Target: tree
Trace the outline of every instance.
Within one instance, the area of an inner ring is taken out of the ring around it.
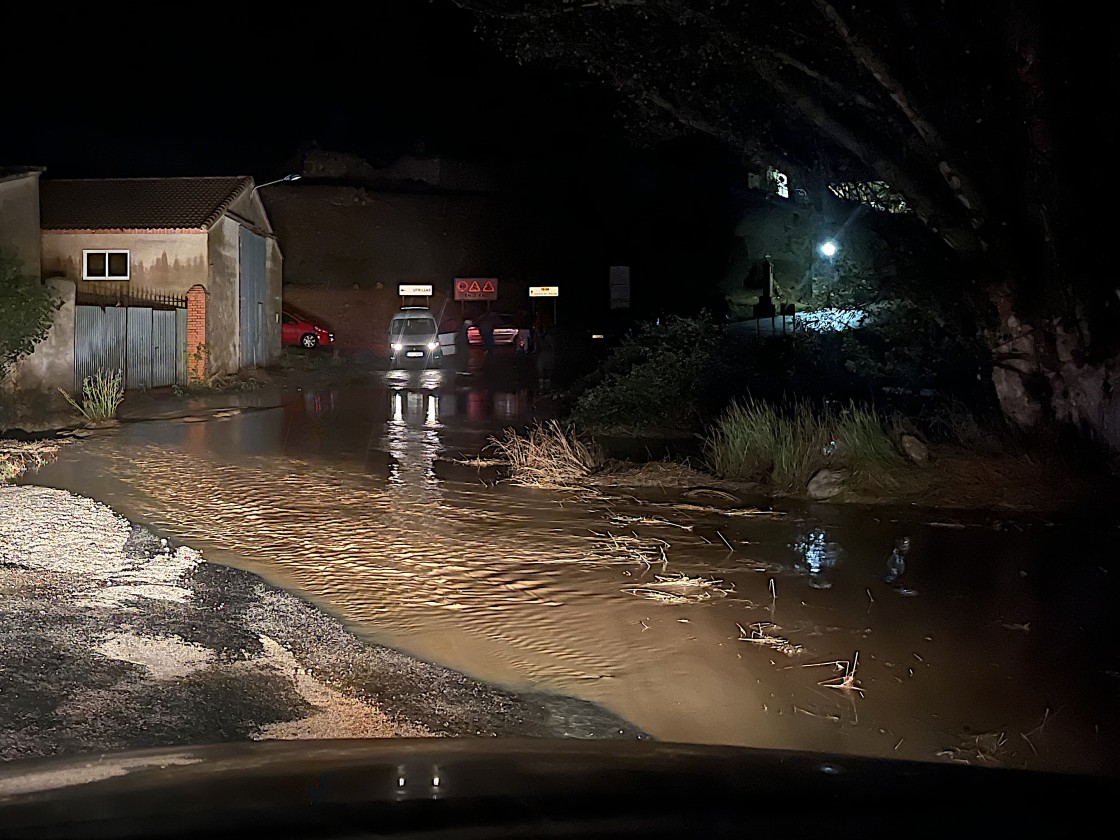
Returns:
[[[37,278],[24,275],[21,261],[11,252],[0,250],[0,380],[3,380],[15,362],[31,353],[35,345],[46,337],[60,303]]]
[[[961,289],[982,289],[993,311],[986,340],[992,354],[993,384],[1008,419],[1028,429],[1051,419],[1081,424],[1120,450],[1120,298],[1103,255],[1105,217],[1090,210],[1094,184],[1082,184],[1083,172],[1109,168],[1111,130],[1106,123],[1117,80],[1103,7],[1071,7],[1034,0],[922,3],[915,0],[873,0],[841,7],[819,0],[451,0],[476,16],[479,30],[521,60],[580,68],[618,91],[634,131],[647,139],[697,131],[719,139],[757,173],[775,169],[787,174],[792,188],[833,185],[833,193],[912,215],[954,255]]]

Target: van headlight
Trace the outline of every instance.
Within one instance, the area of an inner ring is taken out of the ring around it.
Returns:
[[[398,352],[403,349],[403,344],[397,342],[393,342],[391,346],[393,351]]]
[[[436,341],[432,341],[427,344],[427,349],[430,351],[436,351],[439,347],[439,343]]]

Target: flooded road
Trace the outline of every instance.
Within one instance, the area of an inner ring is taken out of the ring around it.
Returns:
[[[433,477],[432,462],[438,455],[475,454],[494,430],[531,420],[530,391],[443,371],[395,372],[373,385],[249,395],[268,407],[199,421],[167,420],[125,424],[119,431],[63,448],[61,459],[27,480],[95,497],[127,516],[203,550],[207,558],[252,570],[316,602],[367,638],[507,687],[557,691],[598,702],[660,739],[829,751],[1067,770],[1116,770],[1120,660],[1111,641],[1116,587],[1116,523],[1089,528],[823,505],[729,517],[694,498],[687,502],[658,492],[623,498],[444,482]],[[843,687],[844,674],[859,653],[852,688]]]

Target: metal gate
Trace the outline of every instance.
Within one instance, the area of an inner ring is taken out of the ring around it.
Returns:
[[[263,237],[241,226],[240,233],[239,322],[240,330],[240,363],[242,367],[262,366],[268,362],[268,337],[265,316],[268,290],[266,272],[266,243]]]
[[[79,305],[75,309],[74,362],[75,390],[80,391],[85,378],[99,371],[107,373],[122,371],[125,389],[158,387],[187,383],[187,320],[185,308],[159,309],[147,307]]]

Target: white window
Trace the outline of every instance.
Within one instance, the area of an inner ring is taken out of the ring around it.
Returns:
[[[130,280],[130,267],[129,250],[83,250],[83,280]]]

